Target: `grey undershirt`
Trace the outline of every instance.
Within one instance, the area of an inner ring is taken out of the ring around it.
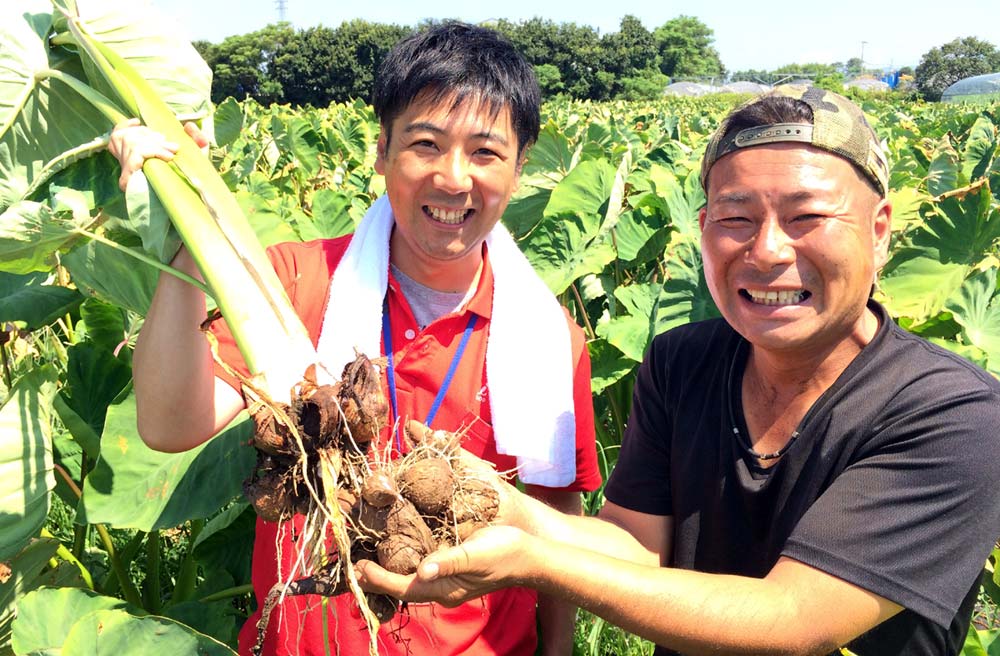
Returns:
[[[400,285],[400,290],[410,306],[420,330],[424,328],[435,320],[447,314],[454,312],[462,305],[466,298],[468,292],[443,292],[432,289],[412,279],[402,272],[394,265],[390,265],[392,273]]]

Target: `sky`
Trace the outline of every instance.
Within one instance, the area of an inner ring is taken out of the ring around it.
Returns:
[[[558,22],[572,22],[596,28],[602,34],[616,31],[624,14],[634,14],[650,30],[680,15],[696,16],[711,29],[724,66],[731,71],[751,69],[770,70],[789,63],[835,63],[861,56],[867,68],[915,67],[925,52],[960,37],[974,36],[1000,47],[1000,0],[962,0],[956,4],[927,0],[829,0],[825,2],[776,0],[704,0],[677,4],[666,0],[633,0],[621,4],[614,2],[586,3],[579,0],[508,0],[478,4],[467,0],[377,0],[345,2],[341,0],[152,0],[153,4],[172,15],[189,38],[220,42],[227,36],[255,31],[279,19],[279,2],[284,2],[286,19],[297,29],[321,25],[335,28],[348,19],[413,26],[423,19],[457,19],[473,22],[502,18],[517,21],[538,17]]]

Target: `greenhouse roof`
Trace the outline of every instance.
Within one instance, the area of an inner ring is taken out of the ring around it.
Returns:
[[[692,82],[674,82],[665,88],[664,93],[668,95],[695,96],[699,96],[720,91],[718,87]]]
[[[722,91],[737,93],[742,93],[757,94],[769,91],[772,87],[768,85],[747,81],[739,81],[727,84],[722,87]]]
[[[888,91],[890,88],[889,84],[881,80],[870,78],[859,78],[846,82],[844,85],[845,88],[856,88],[865,91]]]
[[[1000,72],[961,79],[944,90],[942,100],[951,102],[985,100],[990,100],[1000,98]]]

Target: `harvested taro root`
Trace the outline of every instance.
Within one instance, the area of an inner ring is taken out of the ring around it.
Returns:
[[[385,569],[401,574],[413,573],[422,559],[439,548],[459,544],[477,529],[489,524],[499,509],[499,495],[489,480],[464,467],[457,452],[462,434],[430,429],[417,421],[407,421],[404,430],[407,446],[405,455],[392,461],[375,445],[389,421],[389,409],[380,385],[384,359],[373,362],[361,354],[346,367],[339,383],[319,386],[305,381],[292,405],[258,402],[250,406],[257,430],[253,442],[258,450],[257,468],[244,484],[244,492],[259,515],[267,521],[285,521],[297,513],[305,516],[303,535],[296,542],[307,564],[300,578],[279,583],[268,594],[258,626],[258,654],[270,614],[281,595],[319,594],[329,596],[352,592],[369,627],[374,654],[377,624],[391,619],[399,603],[388,597],[361,592],[353,573],[353,563],[361,559],[375,560]],[[331,535],[335,549],[327,549]],[[351,554],[345,561],[340,554]]]

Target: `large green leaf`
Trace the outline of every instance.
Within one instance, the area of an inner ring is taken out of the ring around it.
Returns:
[[[615,289],[615,296],[627,310],[627,314],[617,316],[604,323],[598,325],[596,332],[634,362],[641,362],[652,336],[657,317],[657,302],[662,290],[662,284],[651,283],[623,286]]]
[[[880,278],[879,283],[882,300],[894,317],[905,316],[920,322],[938,313],[949,296],[960,287],[969,269],[968,265],[942,262],[934,249],[926,248],[905,248],[895,252]]]
[[[60,393],[65,399],[70,409],[90,426],[94,432],[100,434],[103,428],[108,407],[131,382],[131,367],[124,358],[115,356],[112,351],[87,341],[70,346],[67,350],[68,354],[66,379],[64,387]]]
[[[968,183],[968,178],[963,174],[958,154],[946,139],[944,139],[938,152],[931,162],[928,170],[927,187],[930,193],[935,196],[939,196],[945,193],[960,187]]]
[[[10,575],[6,580],[0,579],[0,653],[4,653],[11,637],[11,624],[16,614],[15,605],[18,599],[31,590],[38,586],[38,580],[41,573],[55,554],[60,544],[56,539],[34,539],[18,553],[6,564],[10,569]]]
[[[38,1],[3,3],[0,7],[0,120],[0,211],[23,198],[32,186],[47,178],[53,170],[47,164],[94,140],[111,127],[108,120],[64,83],[47,76],[46,71],[55,67],[72,73],[74,66],[67,59],[67,51],[60,48],[49,49],[47,40],[52,24],[52,6]]]
[[[72,588],[45,588],[26,594],[18,604],[18,616],[14,624],[13,646],[18,654],[60,654],[73,625],[79,618],[100,610],[126,609],[127,605],[123,600],[100,595],[94,591]]]
[[[996,155],[997,147],[997,127],[986,116],[980,116],[973,125],[966,140],[962,154],[963,174],[970,180],[976,180],[986,175]]]
[[[698,240],[691,237],[683,237],[675,240],[668,248],[669,257],[666,262],[667,277],[658,301],[657,319],[654,336],[677,326],[720,316],[705,280]]]
[[[53,372],[47,369],[36,369],[15,384],[8,399],[0,409],[0,562],[17,553],[37,533],[44,522],[49,508],[49,493],[55,486],[51,445],[51,397],[55,393]]]
[[[561,294],[579,277],[589,273],[600,273],[607,264],[615,260],[616,254],[609,233],[598,234],[599,218],[595,216],[564,216],[544,219],[520,245],[539,276],[556,295]]]
[[[556,217],[566,215],[603,215],[612,192],[617,170],[608,160],[601,159],[582,162],[573,169],[553,190],[544,214],[547,217]]]
[[[972,275],[946,304],[955,321],[961,325],[965,342],[976,346],[987,354],[987,369],[993,373],[1000,375],[1000,303],[996,303],[997,281],[997,269],[991,268]]]
[[[0,270],[20,274],[51,270],[54,266],[54,254],[80,238],[74,232],[74,227],[88,227],[89,217],[81,221],[69,218],[64,213],[54,213],[49,206],[32,201],[18,201],[0,214]]]
[[[199,534],[194,546],[194,555],[205,572],[225,572],[236,582],[245,583],[250,581],[251,571],[251,560],[257,514],[247,502],[240,500],[210,520]]]
[[[673,228],[669,225],[666,205],[662,198],[653,194],[646,194],[636,205],[635,209],[621,213],[615,229],[615,242],[620,259],[636,265],[661,258]]]
[[[213,125],[215,140],[218,146],[228,146],[239,138],[244,128],[245,122],[245,115],[239,103],[231,96],[218,105],[213,116]]]
[[[117,350],[126,337],[128,330],[126,323],[126,313],[122,308],[102,301],[96,298],[90,298],[85,301],[80,309],[81,320],[75,327],[77,341],[84,338],[89,342],[100,348],[113,352]]]
[[[168,653],[174,656],[235,656],[236,652],[225,645],[182,624],[166,618],[151,616],[138,618],[121,610],[101,610],[86,615],[74,623],[67,637],[61,656],[115,656],[126,653],[139,654],[161,654]]]
[[[322,189],[315,192],[311,199],[311,207],[312,221],[300,221],[297,226],[300,237],[304,240],[308,240],[324,238],[329,239],[352,233],[356,227],[349,211],[353,199],[347,193],[326,189]]]
[[[145,315],[149,307],[160,271],[154,267],[138,260],[127,254],[96,242],[90,242],[75,249],[63,257],[62,262],[70,272],[71,276],[78,287],[115,305],[129,309],[138,314]]]
[[[611,385],[617,382],[629,374],[636,367],[636,360],[623,355],[622,352],[603,339],[588,341],[588,347],[592,369],[591,388],[593,394],[598,394]]]
[[[108,409],[102,439],[100,459],[85,481],[83,498],[78,509],[80,522],[106,523],[119,528],[134,528],[147,531],[176,526],[190,519],[203,518],[212,515],[228,501],[242,492],[242,482],[250,472],[256,460],[255,451],[247,445],[250,435],[250,422],[244,419],[205,444],[186,452],[171,454],[153,451],[144,444],[137,434],[134,394]]]
[[[655,163],[650,170],[650,180],[657,195],[662,197],[668,209],[669,219],[674,229],[686,235],[699,235],[698,216],[700,208],[704,205],[705,199],[698,180],[697,172],[692,171],[681,179],[671,170]]]
[[[196,119],[210,114],[211,71],[194,47],[183,37],[184,31],[171,16],[158,10],[147,0],[132,0],[126,3],[115,0],[89,0],[77,3],[73,0],[52,0],[71,15],[79,17],[89,34],[112,49],[135,69],[180,119]],[[106,89],[102,75],[92,67],[89,58],[84,57],[90,83],[99,89]]]
[[[40,273],[21,275],[0,272],[0,325],[7,322],[24,322],[27,330],[32,331],[49,324],[75,309],[84,300],[78,291],[64,287],[44,284],[48,278],[48,274]]]

